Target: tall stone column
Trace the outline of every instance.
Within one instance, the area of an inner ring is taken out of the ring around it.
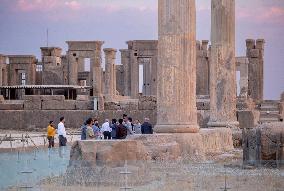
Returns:
[[[123,66],[124,72],[124,96],[130,96],[131,85],[129,84],[131,84],[130,67],[130,51],[127,49],[122,49],[120,50],[121,54],[121,62]]]
[[[117,50],[116,49],[106,48],[105,50],[104,48],[105,58],[105,96],[107,100],[111,100],[114,96],[116,89],[115,91],[114,80],[115,82],[114,75],[114,67],[115,63],[116,55]]]
[[[93,95],[96,100],[97,98],[98,104],[98,110],[104,110],[104,101],[102,91],[102,65],[101,67],[102,61],[101,53],[102,49],[103,41],[97,41],[96,43],[96,47],[93,60],[91,69],[92,75]]]
[[[68,52],[68,65],[69,69],[68,67],[69,73],[69,85],[78,85],[78,58],[76,57],[77,55],[76,53]]]
[[[248,70],[248,76],[249,80],[248,89],[248,93],[250,98],[257,102],[263,100],[263,89],[264,83],[263,81],[264,77],[264,73],[263,69],[264,65],[264,48],[265,42],[263,39],[259,39],[255,41],[254,39],[248,39],[246,40],[247,52],[247,56],[249,61]]]
[[[159,0],[159,26],[158,65],[157,72],[158,76],[157,83],[157,124],[154,130],[158,133],[195,133],[199,131],[199,127],[197,123],[196,94],[196,15],[195,0]]]
[[[114,57],[114,62],[112,66],[112,70],[113,78],[112,82],[113,86],[112,84],[113,88],[113,92],[114,90],[113,94],[114,96],[118,95],[115,93],[117,93],[117,89],[116,80],[117,80],[116,73],[116,68],[115,59]]]
[[[226,127],[234,125],[238,125],[236,117],[236,77],[235,54],[235,0],[212,0],[211,20],[211,40],[212,44],[211,48],[210,77],[210,119],[207,127]]]

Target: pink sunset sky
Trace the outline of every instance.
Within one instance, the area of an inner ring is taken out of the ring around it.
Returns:
[[[34,54],[40,59],[40,46],[46,46],[46,30],[49,29],[49,45],[62,47],[66,51],[67,47],[65,41],[70,40],[101,40],[105,41],[104,48],[108,47],[120,49],[126,48],[125,40],[157,39],[157,4],[158,0],[0,0],[0,54]],[[236,46],[237,56],[245,56],[245,39],[250,38],[256,39],[263,38],[266,40],[265,53],[265,99],[279,99],[279,96],[284,89],[284,0],[236,0]],[[210,39],[210,0],[196,0],[197,12],[197,40]]]

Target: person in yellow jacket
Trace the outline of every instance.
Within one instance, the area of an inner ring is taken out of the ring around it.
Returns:
[[[49,144],[48,148],[54,147],[54,138],[56,133],[56,129],[54,127],[53,121],[50,121],[48,126],[47,129],[47,138],[49,142]]]

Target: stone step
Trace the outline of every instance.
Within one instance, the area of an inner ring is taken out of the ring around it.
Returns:
[[[280,121],[279,118],[260,118],[260,120],[259,121],[263,123],[268,122],[279,122]]]
[[[276,103],[261,103],[261,108],[268,108],[273,107],[271,108],[278,107],[279,107],[279,103],[278,102]]]
[[[261,107],[260,110],[263,111],[279,111],[280,110],[279,107]]]
[[[267,110],[264,110],[260,111],[261,116],[263,114],[267,114],[268,111],[269,113],[270,114],[280,114],[280,111],[278,110],[271,110],[265,111]]]
[[[260,119],[264,119],[269,118],[270,119],[271,118],[280,119],[280,115],[278,114],[271,114],[267,115],[260,115]]]

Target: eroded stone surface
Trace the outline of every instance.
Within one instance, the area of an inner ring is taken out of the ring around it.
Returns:
[[[244,129],[243,136],[243,148],[244,162],[251,164],[261,164],[261,161],[266,162],[268,161],[277,163],[277,162],[281,163],[284,158],[283,148],[281,146],[284,142],[284,123],[277,122],[275,123],[267,123],[260,125],[253,129]]]
[[[212,44],[211,48],[210,63],[210,107],[211,111],[210,116],[210,120],[207,126],[214,127],[224,127],[232,125],[237,125],[236,112],[236,75],[235,52],[235,1],[233,0],[228,1],[218,0],[212,0],[212,7],[211,38]]]
[[[159,33],[158,56],[158,66],[157,71],[158,75],[157,84],[158,89],[157,94],[157,124],[154,130],[159,133],[185,133],[198,132],[196,101],[196,18],[196,9],[194,0],[178,1],[173,1],[159,0]]]
[[[110,165],[116,167],[124,165],[125,159],[132,165],[140,162],[141,161],[171,161],[188,159],[186,160],[197,161],[204,160],[207,153],[219,153],[232,150],[233,148],[232,133],[230,129],[221,129],[203,129],[198,133],[187,133],[165,134],[141,135],[130,136],[128,139],[124,140],[98,141],[94,140],[86,141],[78,141],[73,145],[71,155],[71,165],[73,161],[77,162],[81,160],[92,166],[97,166]]]

